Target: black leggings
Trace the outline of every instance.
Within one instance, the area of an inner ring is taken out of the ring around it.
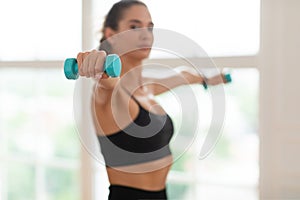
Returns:
[[[152,199],[159,200],[167,200],[166,188],[158,191],[151,191],[135,188],[126,186],[118,185],[110,185],[109,188],[109,195],[108,200],[154,200]]]

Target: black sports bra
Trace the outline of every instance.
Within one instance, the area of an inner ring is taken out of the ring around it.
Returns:
[[[132,96],[134,100],[139,106],[139,111],[138,115],[135,120],[131,123],[125,128],[113,134],[106,136],[97,136],[100,144],[100,148],[106,164],[106,166],[123,166],[147,162],[155,160],[162,158],[171,154],[169,143],[172,137],[174,130],[173,124],[171,119],[168,114],[163,115],[155,114],[148,111],[142,107],[136,99]]]

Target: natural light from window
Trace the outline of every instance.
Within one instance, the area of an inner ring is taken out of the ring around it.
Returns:
[[[28,60],[62,60],[67,56],[72,56],[77,55],[77,52],[81,50],[81,0],[50,0],[52,1],[28,0],[24,1],[20,0],[4,0],[0,2],[0,25],[1,29],[0,46],[0,61],[17,61]]]
[[[193,40],[205,50],[209,56],[231,56],[254,55],[258,52],[259,44],[259,30],[260,8],[260,0],[188,0],[182,1],[166,0],[160,1],[144,0],[149,8],[156,28],[166,29],[180,33]],[[101,29],[104,16],[116,0],[109,0],[105,1],[94,1],[94,19],[93,26],[95,34]],[[152,56],[153,58],[162,57],[162,55],[156,52]],[[98,46],[98,40],[95,38],[95,46]]]

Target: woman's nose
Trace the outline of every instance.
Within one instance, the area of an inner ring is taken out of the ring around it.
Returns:
[[[153,35],[152,30],[149,30],[149,28],[141,28],[140,32],[140,36],[142,40],[148,40],[152,39]]]

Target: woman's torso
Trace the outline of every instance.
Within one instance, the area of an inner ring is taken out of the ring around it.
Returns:
[[[165,187],[166,179],[172,163],[173,159],[171,153],[161,158],[145,162],[137,163],[131,165],[121,166],[107,166],[106,168],[110,184],[122,185],[139,188],[147,190],[159,190]],[[158,105],[153,98],[150,93],[146,92],[142,89],[138,89],[133,95],[129,96],[129,110],[128,115],[127,122],[121,122],[124,124],[130,124],[140,115],[142,111],[151,113],[155,116],[159,117],[162,116],[166,116],[169,118],[161,106]],[[112,136],[120,131],[120,124],[118,124],[114,118],[114,113],[107,114],[108,109],[104,112],[100,111],[96,109],[96,115],[99,119],[102,113],[102,119],[104,119],[103,115],[105,114],[105,120],[98,119],[99,125],[103,127],[103,133],[108,137]],[[120,116],[123,116],[121,112]],[[122,94],[125,95],[126,93]]]
[[[128,170],[128,168],[126,169],[117,169],[109,167],[106,167],[107,172],[110,184],[123,185],[142,189],[146,190],[150,190],[156,191],[165,188],[166,184],[166,179],[169,171],[171,167],[170,163],[172,163],[172,155],[163,158],[160,160],[155,161],[157,162],[139,164],[137,167],[137,165]],[[133,168],[144,168],[155,167],[158,165],[165,165],[165,167],[159,169],[154,171],[133,173],[126,171],[132,171],[136,170]],[[148,166],[151,165],[153,166]]]

